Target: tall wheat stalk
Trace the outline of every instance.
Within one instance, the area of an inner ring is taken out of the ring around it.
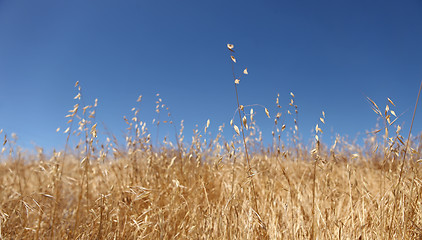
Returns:
[[[242,135],[243,145],[244,143],[245,158],[247,165],[248,169],[247,170],[247,174],[250,179],[250,186],[252,191],[253,203],[252,207],[257,217],[259,224],[263,231],[259,231],[267,238],[268,237],[267,232],[266,225],[262,219],[259,210],[258,205],[257,194],[255,189],[254,176],[250,162],[250,156],[249,158],[248,148],[245,135],[246,117],[242,118],[243,106],[239,101],[239,96],[237,86],[240,80],[236,78],[234,66],[236,62],[236,58],[233,56],[231,56],[232,64],[232,69],[233,81],[235,89],[237,108],[241,128],[240,131]],[[228,49],[234,54],[233,45],[231,44],[227,44]],[[245,69],[243,74],[247,74],[247,69]],[[235,126],[236,133],[238,131],[236,125]],[[269,112],[265,109],[267,113],[267,116]]]
[[[402,181],[404,169],[405,162],[408,148],[409,148],[410,139],[416,112],[422,87],[422,82],[421,80],[420,86],[417,97],[413,114],[412,119],[411,125],[410,127],[408,136],[403,154],[398,180],[393,192],[394,197],[394,201],[393,210],[390,221],[389,235],[389,239],[392,239],[392,228],[395,215],[397,206],[397,201],[399,197],[397,195],[400,189],[400,185]],[[407,232],[406,230],[407,226],[407,218],[405,218],[405,231],[404,233],[406,238]]]

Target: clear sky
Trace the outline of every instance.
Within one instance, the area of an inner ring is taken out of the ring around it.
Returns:
[[[17,133],[20,138],[18,144],[29,148],[36,144],[47,148],[64,146],[65,136],[55,132],[57,127],[66,128],[65,116],[75,103],[74,82],[80,81],[87,104],[97,98],[99,102],[97,121],[104,122],[115,135],[122,136],[125,129],[123,115],[130,116],[139,94],[143,95],[141,117],[152,128],[156,96],[158,92],[170,108],[176,122],[185,121],[185,131],[189,137],[196,123],[202,131],[207,119],[211,120],[210,130],[215,134],[219,124],[228,124],[236,108],[230,56],[225,44],[234,43],[237,57],[236,71],[239,75],[246,66],[250,74],[242,78],[239,87],[240,100],[244,105],[253,104],[266,105],[273,117],[276,109],[275,99],[278,92],[283,111],[287,110],[291,91],[295,94],[300,116],[299,124],[304,141],[312,137],[311,131],[318,122],[322,109],[326,114],[326,123],[322,128],[327,135],[335,133],[352,136],[375,128],[377,117],[366,100],[367,95],[384,108],[387,96],[396,103],[396,114],[404,113],[398,122],[408,129],[422,73],[422,0],[392,1],[335,0],[267,1],[132,1],[94,0],[90,1],[24,0],[17,1],[3,0],[0,4],[0,127],[9,133]],[[270,140],[273,121],[265,118],[263,109],[254,108],[260,115],[257,119],[266,139]],[[422,128],[422,108],[418,109],[414,132],[420,132]],[[233,130],[226,128],[226,134],[231,135]],[[160,136],[169,135],[163,130]]]

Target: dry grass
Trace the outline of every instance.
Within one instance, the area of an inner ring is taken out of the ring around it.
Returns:
[[[65,238],[76,239],[136,239],[140,238],[155,239],[256,239],[262,234],[257,215],[253,212],[252,195],[244,164],[223,162],[215,166],[218,159],[210,157],[199,163],[195,158],[177,159],[171,166],[171,158],[175,152],[148,153],[138,152],[110,161],[93,161],[88,170],[89,182],[87,187],[84,170],[76,158],[68,157],[65,162],[61,182],[57,181],[57,162],[41,160],[25,164],[17,161],[2,164],[0,168],[1,204],[1,236],[5,239],[44,239],[48,238],[61,239]],[[386,239],[391,228],[394,239],[417,239],[422,237],[421,225],[422,221],[422,201],[420,197],[422,193],[420,165],[410,161],[396,197],[392,192],[399,173],[398,165],[391,165],[388,171],[382,171],[378,162],[362,160],[347,162],[331,159],[327,163],[318,166],[316,182],[315,211],[316,230],[315,237],[319,239]],[[275,156],[256,156],[252,160],[255,175],[253,176],[261,218],[266,225],[266,232],[270,239],[307,239],[311,237],[313,186],[313,162],[304,160],[298,161]],[[398,198],[397,214],[391,226],[389,224],[395,198]],[[384,177],[385,191],[381,192],[381,173]],[[61,193],[59,199],[55,194],[57,187]],[[406,229],[403,223],[408,219]]]
[[[188,144],[184,140],[182,123],[179,131],[172,120],[168,109],[157,94],[157,137],[160,124],[171,124],[175,130],[175,144],[166,140],[160,144],[152,145],[150,131],[138,117],[139,109],[133,109],[134,115],[131,119],[124,118],[129,127],[124,147],[111,137],[103,143],[98,141],[95,119],[96,104],[83,107],[75,105],[68,116],[67,143],[70,137],[79,138],[80,143],[72,148],[66,144],[66,149],[47,157],[40,151],[38,155],[25,155],[4,132],[3,159],[0,167],[0,239],[390,239],[422,239],[422,175],[420,159],[422,155],[421,135],[412,138],[407,146],[398,126],[394,137],[390,134],[395,113],[387,106],[384,114],[373,101],[369,99],[375,112],[385,121],[384,136],[369,134],[364,146],[349,143],[339,137],[330,149],[319,141],[326,118],[323,112],[315,129],[315,142],[310,151],[299,139],[298,108],[291,92],[290,110],[274,115],[273,145],[265,148],[253,116],[257,113],[238,102],[239,123],[233,123],[233,140],[225,140],[221,132],[213,139],[202,136],[199,130],[194,130],[193,140]],[[290,145],[283,142],[279,135],[291,130],[292,140]],[[237,86],[240,82],[232,66],[237,98]],[[82,100],[81,89],[77,82],[78,93],[74,99]],[[294,124],[290,130],[285,127],[290,116]],[[211,122],[207,121],[204,132],[208,130]],[[266,115],[270,117],[268,109],[263,107]],[[281,109],[277,96],[277,109]],[[234,53],[232,44],[227,47]]]

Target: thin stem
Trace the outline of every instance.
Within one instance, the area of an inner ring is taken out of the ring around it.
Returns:
[[[242,135],[245,151],[246,158],[248,167],[248,171],[251,171],[250,162],[248,152],[246,141],[244,133],[244,127],[242,123],[241,125],[241,129]],[[239,100],[238,95],[237,84],[235,84],[235,88],[237,103],[239,111],[239,118],[241,124],[242,122],[242,118],[240,108]]]
[[[408,149],[412,130],[415,116],[416,112],[422,87],[422,80],[421,82],[415,105],[411,125],[409,131],[409,132],[404,151],[400,170],[399,178],[396,186],[394,190],[393,194],[395,198],[394,204],[393,211],[390,223],[389,235],[389,239],[391,239],[391,231],[396,209],[397,203],[397,194],[402,180],[404,167],[407,150]],[[405,227],[407,221],[405,219]]]
[[[316,186],[317,168],[317,162],[318,164],[320,145],[319,140],[317,140],[316,145],[316,155],[314,156],[313,173],[313,177],[312,182],[313,180],[312,193],[312,219],[311,238],[309,239],[315,239],[315,228],[316,223],[315,214],[316,196]]]

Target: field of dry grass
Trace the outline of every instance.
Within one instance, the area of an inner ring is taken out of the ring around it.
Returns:
[[[14,144],[13,139],[3,132],[4,141],[0,166],[0,239],[422,239],[422,135],[401,137],[400,126],[394,126],[395,112],[389,108],[395,104],[389,99],[386,109],[381,111],[376,103],[369,99],[369,103],[385,125],[380,130],[369,134],[364,145],[351,144],[339,137],[332,146],[326,146],[319,140],[324,128],[325,112],[321,115],[311,146],[305,146],[298,137],[298,126],[296,120],[298,109],[292,92],[288,113],[274,113],[273,144],[264,146],[254,118],[255,112],[238,101],[236,116],[230,124],[234,135],[232,139],[226,139],[221,131],[213,140],[201,134],[208,131],[209,121],[202,130],[194,130],[192,141],[184,141],[183,126],[176,126],[162,100],[158,98],[156,111],[169,118],[161,122],[175,128],[175,140],[155,144],[151,143],[151,133],[138,116],[138,109],[133,109],[134,116],[125,119],[128,129],[125,144],[120,143],[111,136],[103,142],[98,139],[95,112],[98,103],[86,106],[75,105],[69,112],[66,146],[64,150],[46,156],[40,148],[38,154],[25,154]],[[233,74],[236,97],[239,81],[235,74],[233,45],[228,44],[233,64]],[[280,136],[290,130],[291,141],[287,145]],[[281,114],[289,114],[294,124],[288,127]],[[79,144],[70,147],[69,137],[79,139]],[[82,99],[79,83],[76,100]],[[262,107],[267,116],[271,117],[267,109]],[[156,121],[157,130],[160,123]]]
[[[81,164],[75,156],[66,157],[61,163],[60,158],[46,159],[41,158],[26,164],[17,159],[0,165],[1,235],[3,239],[143,239],[305,239],[311,238],[313,220],[315,225],[314,236],[318,239],[387,239],[390,233],[392,239],[420,239],[422,235],[422,195],[420,164],[410,160],[405,167],[405,172],[398,191],[394,192],[399,173],[398,164],[382,164],[382,159],[358,159],[350,161],[351,156],[324,156],[325,162],[318,163],[315,179],[315,205],[313,209],[313,161],[311,156],[304,154],[302,159],[295,159],[289,156],[257,155],[251,159],[253,175],[248,177],[246,164],[241,163],[242,155],[237,155],[237,163],[222,161],[212,156],[201,159],[200,153],[195,157],[172,158],[178,153],[163,150],[159,152],[140,151],[118,156],[116,160],[104,161],[97,159]],[[258,213],[254,209],[253,199],[256,195]],[[254,190],[249,183],[252,178],[254,182]],[[398,205],[393,219],[394,204]]]

